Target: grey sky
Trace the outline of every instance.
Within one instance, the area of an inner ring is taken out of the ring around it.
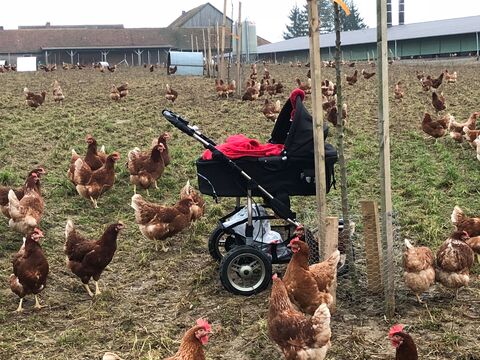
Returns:
[[[55,25],[80,24],[123,24],[127,27],[165,27],[180,15],[183,10],[187,11],[208,1],[206,0],[179,0],[175,1],[155,0],[116,2],[92,0],[83,0],[79,3],[58,3],[51,6],[40,6],[37,0],[23,0],[19,6],[8,6],[8,10],[0,11],[0,25],[7,29],[13,29],[20,25],[39,25],[44,24],[48,21]],[[302,7],[307,1],[295,0],[242,0],[242,18],[255,22],[257,27],[257,34],[273,42],[282,40],[282,35],[288,20],[289,11],[296,4]],[[465,0],[458,4],[445,0],[405,0],[405,22],[409,23],[476,15],[480,15],[480,0]],[[362,16],[369,27],[376,27],[376,0],[354,0]],[[393,0],[393,20],[394,24],[398,23],[398,0]],[[220,10],[223,11],[223,0],[210,0],[209,2]],[[234,12],[234,20],[238,18],[238,0],[233,0]],[[227,0],[227,15],[231,17],[232,7],[232,0]]]

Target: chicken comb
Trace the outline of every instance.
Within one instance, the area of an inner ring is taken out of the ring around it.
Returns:
[[[272,280],[274,280],[278,279],[278,277],[277,273],[274,273],[272,276]]]
[[[392,337],[395,333],[402,332],[404,328],[404,325],[402,324],[397,324],[393,326],[392,326],[389,331],[389,337]]]
[[[299,242],[300,240],[298,236],[296,238],[295,236],[292,240],[291,238],[290,245],[291,245],[296,242]]]
[[[204,331],[210,332],[211,330],[211,326],[206,319],[201,318],[196,321],[197,325],[202,327],[206,330]]]

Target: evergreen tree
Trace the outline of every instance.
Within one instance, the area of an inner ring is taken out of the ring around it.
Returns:
[[[367,26],[364,22],[363,18],[361,17],[359,12],[353,0],[349,0],[351,1],[346,1],[346,3],[349,8],[351,13],[348,17],[342,9],[340,12],[340,23],[341,31],[346,31],[357,30],[367,28]]]
[[[333,2],[330,0],[319,0],[317,4],[320,21],[320,33],[328,33],[334,31],[334,23]],[[308,9],[307,11],[307,24],[308,22]]]
[[[308,13],[301,10],[296,4],[290,12],[289,19],[291,21],[290,25],[286,25],[287,31],[283,35],[283,39],[288,39],[308,35]]]

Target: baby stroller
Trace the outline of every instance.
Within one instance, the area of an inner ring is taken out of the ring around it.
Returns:
[[[312,118],[303,104],[303,92],[294,91],[283,107],[274,126],[269,144],[283,144],[281,152],[273,156],[243,156],[236,158],[227,157],[214,142],[180,116],[166,109],[162,113],[167,120],[180,130],[198,141],[212,153],[209,159],[199,158],[196,162],[199,189],[202,194],[218,197],[236,197],[236,205],[234,210],[220,219],[217,226],[210,236],[208,245],[211,256],[220,263],[220,280],[225,289],[232,293],[246,296],[260,292],[267,288],[270,282],[272,273],[272,264],[288,263],[293,254],[287,246],[294,235],[294,230],[301,224],[296,221],[296,214],[290,210],[290,196],[315,196],[315,174]],[[327,193],[335,183],[334,166],[337,160],[337,151],[331,144],[325,144],[325,170]],[[317,243],[311,232],[307,231],[306,241],[312,246]],[[281,225],[270,225],[270,221],[279,218],[284,219]],[[265,204],[259,205],[255,203],[254,196],[263,198]],[[246,206],[240,206],[241,197],[246,197]],[[318,262],[318,254],[309,259],[313,262]],[[324,139],[328,134],[328,126],[324,126]],[[265,208],[271,209],[275,215],[269,215]]]

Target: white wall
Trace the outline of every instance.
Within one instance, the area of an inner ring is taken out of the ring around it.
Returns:
[[[35,71],[37,70],[37,66],[36,62],[37,62],[36,57],[17,57],[17,71],[21,72],[22,71]]]

